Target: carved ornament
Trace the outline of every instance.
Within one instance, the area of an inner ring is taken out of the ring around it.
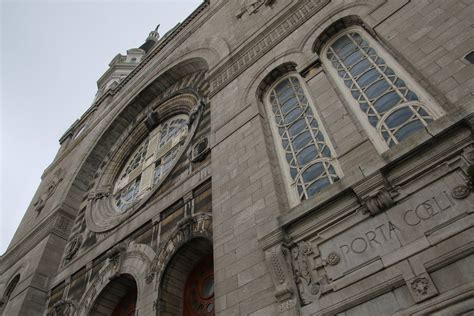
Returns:
[[[429,282],[427,278],[423,277],[419,277],[412,281],[410,285],[412,290],[418,295],[423,296],[421,295],[426,295],[428,291]]]
[[[53,305],[53,316],[70,316],[74,315],[77,309],[75,304],[71,301],[69,300],[65,300],[61,299]]]
[[[189,118],[188,127],[190,128],[194,122],[199,116],[205,107],[207,105],[203,102],[205,101],[200,100],[191,110],[189,114]]]
[[[425,300],[434,296],[438,294],[438,291],[432,281],[428,273],[425,272],[407,281],[407,285],[410,292],[413,298],[417,303]]]
[[[294,278],[302,307],[309,304],[319,297],[321,290],[321,281],[313,272],[313,268],[310,261],[310,256],[314,253],[311,247],[305,240],[291,247],[291,259]]]
[[[228,62],[218,69],[215,74],[211,74],[211,89],[210,96],[217,94],[221,89],[234,80],[239,75],[253,64],[257,60],[279,43],[289,34],[310,18],[328,4],[330,0],[308,0],[306,1],[297,1],[297,4],[283,16],[280,20],[264,30],[252,42],[235,52],[234,58],[230,58]]]
[[[244,14],[252,15],[258,12],[259,12],[262,7],[267,6],[265,7],[271,6],[274,4],[275,0],[241,0],[241,8],[236,12],[236,16],[239,20],[240,19],[244,16]]]
[[[337,265],[340,261],[340,256],[339,254],[335,252],[330,252],[332,253],[329,253],[326,260],[327,264],[332,265]]]
[[[167,240],[161,244],[157,253],[151,264],[151,266],[146,275],[146,282],[152,282],[155,278],[158,282],[163,274],[167,263],[172,257],[175,252],[179,249],[181,245],[196,237],[205,237],[212,240],[212,216],[209,214],[202,213],[191,216],[187,216],[178,222],[174,231]]]
[[[388,209],[394,205],[394,201],[391,195],[387,190],[383,189],[382,189],[373,194],[369,195],[366,200],[366,206],[369,212],[372,216],[374,216]]]
[[[456,199],[464,199],[468,197],[471,191],[471,189],[466,185],[458,185],[453,188],[451,192],[452,197]]]
[[[192,148],[191,155],[191,161],[194,162],[198,162],[204,160],[204,159],[210,151],[209,146],[209,141],[208,137],[200,137],[193,146]]]
[[[48,183],[44,192],[42,192],[33,205],[34,209],[37,213],[40,213],[46,204],[48,200],[54,193],[56,189],[60,183],[63,179],[63,172],[61,168],[60,167],[56,173],[55,173],[53,177]]]
[[[66,263],[72,259],[75,256],[79,249],[82,243],[82,236],[79,234],[78,234],[71,238],[66,247],[65,254],[64,258]]]
[[[270,271],[271,276],[276,289],[275,296],[279,302],[284,303],[294,298],[294,283],[291,277],[291,273],[287,258],[286,257],[288,253],[287,248],[280,244],[273,247],[265,251],[265,259]]]

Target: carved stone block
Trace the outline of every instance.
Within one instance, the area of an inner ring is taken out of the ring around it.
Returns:
[[[434,296],[438,294],[438,291],[431,279],[428,273],[423,273],[407,281],[407,285],[410,292],[413,298],[417,303],[425,300]]]

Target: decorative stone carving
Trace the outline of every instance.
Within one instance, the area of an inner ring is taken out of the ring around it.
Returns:
[[[428,273],[425,272],[407,281],[407,285],[412,296],[417,303],[425,300],[434,296],[438,294],[438,292],[430,277]]]
[[[108,257],[107,261],[111,268],[111,273],[108,278],[109,278],[109,280],[113,279],[118,276],[120,271],[121,265],[123,261],[124,254],[126,251],[127,247],[126,245],[122,243],[110,250],[107,256]]]
[[[202,100],[200,100],[192,109],[189,114],[189,118],[188,127],[191,127],[194,122],[198,117],[200,112],[203,110],[206,105],[204,101]]]
[[[371,215],[374,216],[388,209],[394,205],[394,201],[391,195],[387,190],[383,189],[382,189],[373,194],[369,195],[366,199],[365,203],[368,210]]]
[[[271,6],[274,4],[275,0],[241,0],[241,8],[237,11],[236,16],[238,19],[242,18],[245,13],[249,15],[255,14],[256,13],[260,10],[262,6]]]
[[[310,304],[319,296],[321,288],[320,280],[316,280],[311,268],[309,257],[313,252],[310,246],[307,242],[304,241],[292,247],[291,252],[292,265],[294,277],[300,299],[302,306]]]
[[[291,278],[291,272],[289,268],[288,262],[285,256],[288,252],[284,246],[280,244],[273,247],[265,252],[265,258],[268,266],[276,289],[275,296],[279,302],[284,302],[294,298],[294,292],[292,283]]]
[[[471,190],[470,189],[467,185],[458,185],[453,188],[451,192],[452,197],[456,199],[464,199],[468,197],[470,193]]]
[[[106,188],[105,190],[98,191],[90,193],[88,197],[88,200],[92,201],[96,201],[102,199],[107,198],[109,197],[111,193],[110,192],[110,188]]]
[[[452,197],[456,199],[463,199],[467,198],[472,191],[474,191],[474,165],[472,161],[474,154],[474,149],[470,147],[464,150],[464,157],[468,160],[469,164],[466,171],[466,178],[465,183],[467,184],[458,185],[453,188],[451,192]]]
[[[296,306],[297,302],[297,300],[293,298],[294,299],[290,299],[283,302],[278,305],[278,310],[281,314],[282,313]]]
[[[146,275],[145,280],[147,284],[150,284],[153,280],[155,276],[155,273],[150,273]]]
[[[194,162],[198,162],[204,160],[204,159],[210,151],[209,146],[209,140],[207,136],[206,136],[199,138],[195,144],[193,145],[191,153],[191,161]]]
[[[159,124],[159,119],[158,115],[156,111],[151,111],[153,112],[148,113],[146,117],[145,124],[148,130],[151,131]]]
[[[212,239],[212,216],[209,214],[201,213],[194,216],[187,216],[178,222],[174,231],[168,238],[168,239],[161,244],[148,272],[147,271],[146,278],[151,282],[153,279],[160,280],[167,262],[179,248],[182,245],[193,238],[198,237],[203,237]]]
[[[76,310],[77,310],[75,305],[72,301],[68,300],[65,300],[61,299],[53,305],[53,316],[71,316],[75,314]]]
[[[423,277],[419,277],[412,281],[410,285],[413,291],[418,295],[423,296],[421,295],[426,295],[428,291],[428,286],[429,282],[427,278]]]
[[[216,73],[211,75],[211,89],[209,97],[213,96],[251,65],[264,54],[278,44],[290,33],[329,3],[329,0],[311,0],[307,1],[298,1],[298,5],[296,6],[275,25],[262,31],[255,40],[250,44],[245,46],[234,54],[235,58],[232,58],[216,71]]]
[[[329,253],[326,260],[327,264],[332,265],[336,265],[340,262],[340,258],[339,254],[335,252],[330,252],[332,253]]]
[[[474,163],[474,146],[468,146],[470,147],[466,147],[463,151],[464,157],[465,157],[469,164],[473,165]]]
[[[33,205],[34,209],[37,213],[40,213],[46,204],[47,200],[53,195],[56,189],[60,183],[63,179],[63,172],[61,168],[60,167],[53,176],[53,177],[48,183],[46,187],[46,190],[42,192],[36,200]]]
[[[69,262],[75,255],[79,249],[82,243],[82,235],[78,234],[71,238],[66,247],[65,253],[64,257],[65,263]]]

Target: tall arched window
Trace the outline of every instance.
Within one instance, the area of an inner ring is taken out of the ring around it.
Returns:
[[[303,83],[297,74],[290,74],[276,82],[269,90],[267,97],[267,104],[272,117],[273,124],[271,124],[276,145],[288,184],[291,204],[293,205],[316,194],[326,187],[339,179],[337,163],[334,157],[334,151],[329,141],[326,133],[315,111],[314,107],[307,97]]]
[[[180,149],[183,144],[188,133],[188,115],[176,115],[156,127],[137,147],[125,164],[115,184],[114,191],[116,206],[120,211],[125,211],[128,205],[132,204],[146,189],[159,183],[170,170]]]
[[[321,55],[323,62],[339,84],[349,103],[353,105],[358,116],[378,150],[382,152],[402,141],[415,132],[425,127],[432,121],[440,116],[442,112],[432,99],[423,91],[386,51],[360,27],[352,27],[337,35],[327,44]]]
[[[12,294],[15,289],[17,285],[20,280],[20,274],[17,274],[9,283],[6,288],[0,301],[0,312],[4,312]]]

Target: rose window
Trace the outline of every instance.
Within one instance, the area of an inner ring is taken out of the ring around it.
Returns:
[[[136,148],[130,156],[121,171],[114,186],[115,207],[122,213],[152,187],[161,182],[171,170],[184,143],[188,133],[188,117],[185,115],[178,115],[171,118],[159,125],[153,130],[149,134]]]

